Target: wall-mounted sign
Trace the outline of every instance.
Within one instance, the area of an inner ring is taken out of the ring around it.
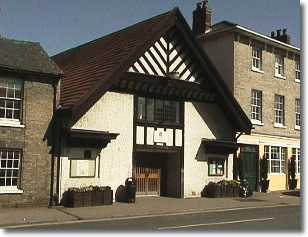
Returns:
[[[154,131],[154,136],[153,138],[154,142],[159,143],[167,143],[167,135],[166,130],[165,132],[163,128],[158,128],[158,129]]]

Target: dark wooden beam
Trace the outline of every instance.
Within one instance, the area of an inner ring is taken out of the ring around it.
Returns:
[[[162,67],[159,62],[156,58],[155,55],[150,51],[152,50],[148,50],[148,52],[151,57],[151,58],[155,63],[159,69],[164,75],[166,72]]]
[[[153,72],[154,74],[159,75],[159,73],[157,72],[155,68],[149,60],[145,54],[143,57],[146,62],[149,66]]]
[[[139,58],[137,61],[140,67],[141,67],[145,74],[150,74],[146,68],[142,63]]]

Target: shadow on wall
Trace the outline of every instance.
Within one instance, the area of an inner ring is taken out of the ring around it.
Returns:
[[[195,157],[195,160],[201,162],[208,162],[209,158],[218,158],[227,160],[228,158],[228,154],[212,153],[208,153],[202,143],[199,146],[197,153]]]
[[[200,144],[196,154],[195,159],[197,161],[204,162],[208,162],[208,157],[206,156],[206,152],[204,147],[201,142]]]
[[[210,130],[216,138],[232,138],[233,134],[232,127],[228,125],[228,121],[226,117],[228,115],[221,113],[224,112],[220,110],[216,104],[214,104],[194,102],[195,103],[192,103],[196,110],[199,114]]]

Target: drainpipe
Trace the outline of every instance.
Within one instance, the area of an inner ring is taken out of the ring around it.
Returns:
[[[240,176],[240,173],[238,165],[239,165],[239,158],[237,156],[237,149],[233,154],[233,169],[234,167],[235,158],[236,160],[237,158],[236,163],[237,168],[236,166],[237,173],[235,177],[234,172],[233,173],[233,179],[237,179],[238,178],[237,176],[241,177]],[[243,133],[244,132],[240,132],[235,138],[236,143],[237,142],[239,138]]]
[[[56,132],[56,123],[55,119],[56,105],[56,96],[57,88],[56,83],[53,83],[53,90],[54,94],[53,103],[53,109],[52,130],[51,134],[52,138],[52,142],[51,146],[52,151],[51,162],[51,169],[50,192],[49,203],[49,207],[53,206],[53,196],[54,188],[53,190],[54,184],[54,162],[55,156],[56,136],[55,138]]]
[[[57,189],[56,192],[58,199],[58,204],[60,204],[60,164],[61,166],[60,161],[61,158],[62,136],[61,130],[62,126],[62,115],[60,115],[60,122],[58,126],[58,127],[60,126],[58,139],[57,160],[57,180],[56,185]]]

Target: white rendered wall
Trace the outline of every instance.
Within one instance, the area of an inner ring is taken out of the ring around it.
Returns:
[[[94,178],[69,178],[70,166],[69,158],[70,154],[67,148],[64,150],[61,164],[61,171],[60,192],[61,194],[70,187],[79,187],[93,185],[110,186],[115,193],[119,185],[124,184],[126,178],[132,175],[132,161],[133,139],[133,95],[111,92],[107,92],[101,99],[97,101],[95,105],[73,126],[73,128],[93,130],[106,131],[113,133],[119,133],[118,137],[101,150],[99,155],[96,160],[96,174]]]
[[[209,177],[208,174],[207,158],[212,156],[211,154],[207,154],[204,148],[201,144],[201,138],[214,139],[232,138],[232,130],[229,123],[225,117],[226,116],[215,104],[197,103],[185,102],[184,147],[184,197],[192,197],[194,196],[199,197],[202,190],[209,181],[214,181],[216,182],[223,179],[233,179],[233,155],[229,155],[228,160],[225,164],[225,169],[224,176]],[[229,177],[225,177],[227,173]]]

